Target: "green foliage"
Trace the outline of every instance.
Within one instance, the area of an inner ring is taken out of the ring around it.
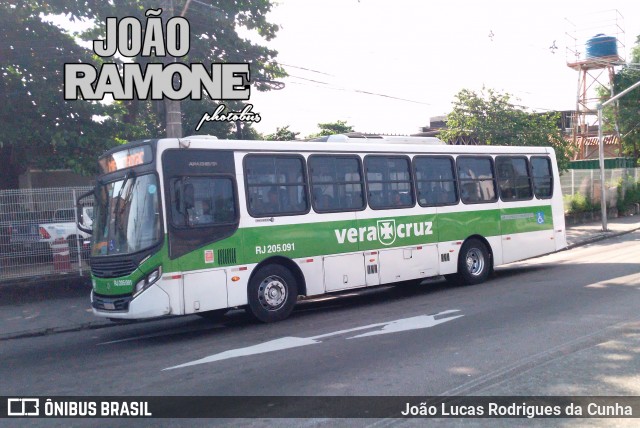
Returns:
[[[565,209],[568,214],[584,213],[597,211],[600,207],[599,203],[594,203],[589,196],[586,196],[579,193],[575,193],[574,195],[565,195],[564,199]]]
[[[344,134],[348,133],[353,132],[353,128],[351,125],[347,125],[346,121],[339,120],[335,122],[323,123],[319,123],[318,126],[320,132],[313,134],[309,135],[306,139],[318,138],[316,137],[327,136],[337,134]]]
[[[220,139],[236,138],[236,125],[232,122],[223,122],[213,121],[204,123],[201,127],[199,131],[195,130],[204,113],[213,114],[220,103],[209,99],[204,99],[199,102],[187,102],[186,100],[181,103],[182,123],[182,127],[186,135],[213,135]],[[164,119],[164,103],[161,103],[162,116]]]
[[[277,128],[275,133],[266,135],[265,139],[272,141],[286,141],[295,140],[299,132],[296,132],[289,130],[289,125],[280,128],[280,127]]]
[[[250,63],[252,90],[265,91],[270,90],[275,79],[285,76],[285,72],[275,61],[277,51],[255,43],[237,33],[241,27],[256,31],[264,40],[268,41],[274,38],[279,27],[267,21],[267,15],[272,7],[272,0],[239,1],[233,0],[219,0],[214,2],[210,1],[189,2],[184,16],[190,22],[190,52],[178,61],[186,63]],[[134,16],[142,22],[144,28],[146,10],[160,7],[163,3],[156,1],[125,0],[116,2],[97,0],[86,1],[84,7],[75,7],[73,1],[67,0],[65,7],[72,17],[93,20],[96,25],[81,35],[87,41],[105,38],[105,19],[111,16]],[[202,100],[194,100],[186,99],[181,102],[183,129],[184,135],[203,134],[215,135],[221,138],[236,138],[240,135],[246,139],[245,132],[237,129],[233,123],[209,122],[203,125],[199,132],[194,130],[204,112],[213,113],[220,102],[206,98]],[[163,132],[165,119],[161,106],[152,128],[162,131],[146,137],[160,137]],[[186,0],[173,0],[174,14],[178,15],[185,9]],[[131,59],[141,64],[161,61],[164,59],[152,57],[148,58],[139,56]],[[231,111],[242,111],[242,102],[224,102]],[[164,10],[162,14],[163,20],[170,16],[170,11]],[[247,136],[258,136],[255,131],[246,131]],[[151,101],[137,101],[143,103],[151,104]]]
[[[264,136],[259,132],[251,125],[247,123],[243,123],[245,124],[242,124],[241,139],[248,140],[264,140]]]
[[[15,2],[2,0],[0,6],[0,111],[0,188],[17,187],[17,176],[28,168],[71,168],[79,172],[92,172],[97,154],[102,152],[109,144],[102,125],[92,119],[94,115],[102,115],[106,112],[103,104],[87,102],[68,102],[63,99],[63,68],[65,63],[81,61],[89,63],[95,62],[91,55],[58,27],[42,20],[40,16],[53,11],[47,3],[32,1]]]
[[[640,157],[640,88],[636,88],[622,97],[614,104],[604,108],[603,115],[604,124],[603,129],[610,132],[614,130],[616,119],[616,109],[617,111],[617,124],[619,128],[624,155],[631,156],[637,161]],[[614,78],[614,93],[618,94],[640,80],[640,69],[635,65],[625,65],[616,74]],[[632,48],[631,57],[631,64],[636,64],[640,63],[640,35],[636,40],[636,45]],[[607,87],[606,89],[600,89],[599,94],[603,102],[610,98],[610,91]]]
[[[64,30],[46,21],[47,16],[64,14],[71,21],[84,20],[95,25],[80,36],[85,40],[105,39],[105,17],[135,16],[145,25],[145,10],[158,8],[162,3],[155,1],[56,0],[52,2],[0,0],[0,124],[0,188],[16,188],[18,175],[30,167],[46,169],[69,168],[88,175],[96,172],[96,158],[107,149],[127,141],[145,138],[161,137],[164,133],[165,113],[161,101],[119,101],[109,105],[86,101],[65,101],[63,97],[63,69],[65,63],[90,63],[98,66],[101,61],[120,61],[116,59],[100,59],[88,48],[82,47]],[[267,22],[267,15],[272,7],[272,0],[239,1],[231,0],[189,2],[185,16],[190,22],[191,33],[189,54],[179,60],[186,63],[250,63],[252,90],[264,91],[272,88],[274,80],[286,74],[275,60],[277,52],[239,35],[237,30],[242,27],[253,30],[267,42],[275,37],[279,26]],[[204,113],[214,111],[219,102],[207,99],[200,101],[185,100],[182,104],[183,128],[186,135],[194,134],[195,126]],[[225,138],[262,138],[249,124],[209,122],[202,132]],[[177,16],[184,8],[187,0],[172,0]],[[163,59],[138,57],[130,59],[143,64]],[[166,20],[170,12],[165,10],[162,15]],[[237,111],[235,104],[227,106]]]
[[[623,186],[622,180],[621,180],[617,187],[617,194],[618,198],[617,203],[618,212],[623,213],[629,210],[632,206],[632,205],[640,203],[640,182],[633,183],[625,188]]]
[[[453,103],[454,108],[447,118],[447,129],[441,132],[440,138],[450,142],[459,137],[476,136],[481,143],[491,145],[542,146],[551,146],[555,149],[559,167],[561,171],[567,169],[571,154],[570,142],[564,139],[558,126],[559,118],[559,113],[528,113],[512,103],[510,94],[483,88],[480,94],[464,88],[457,94]]]

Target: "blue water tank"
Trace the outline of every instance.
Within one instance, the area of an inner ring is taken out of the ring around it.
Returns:
[[[617,48],[617,42],[616,38],[611,36],[607,36],[603,34],[598,34],[587,41],[586,46],[586,58],[594,58],[616,56],[618,55]]]

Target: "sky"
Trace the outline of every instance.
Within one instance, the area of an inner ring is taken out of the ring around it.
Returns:
[[[576,109],[578,73],[566,65],[575,59],[574,51],[584,51],[586,40],[600,32],[620,39],[620,55],[626,58],[640,31],[640,0],[495,1],[343,0],[275,0],[276,4],[268,20],[281,26],[276,38],[264,44],[278,51],[277,61],[282,64],[290,76],[284,79],[285,89],[263,93],[253,90],[250,101],[263,120],[254,127],[267,134],[287,125],[302,137],[318,131],[317,123],[344,120],[358,132],[410,135],[429,125],[429,118],[450,112],[456,93],[463,89],[479,90],[485,87],[512,94],[518,104],[535,111]]]

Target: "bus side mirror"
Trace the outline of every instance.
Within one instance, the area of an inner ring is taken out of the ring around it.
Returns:
[[[84,218],[83,209],[84,205],[82,200],[94,196],[94,190],[92,190],[79,196],[76,202],[77,218],[78,220],[76,225],[79,230],[90,235],[92,234],[92,229],[84,227]]]

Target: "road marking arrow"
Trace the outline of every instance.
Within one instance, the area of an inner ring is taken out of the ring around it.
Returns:
[[[352,339],[419,329],[429,328],[464,316],[460,315],[449,317],[443,317],[441,316],[459,312],[459,310],[448,310],[432,315],[424,315],[403,319],[352,328],[306,338],[292,337],[285,337],[246,347],[226,351],[179,365],[166,368],[162,371],[170,370],[246,356],[278,351],[315,344],[322,343],[320,339],[363,330],[368,330],[379,327],[383,327],[381,329],[346,338]]]

